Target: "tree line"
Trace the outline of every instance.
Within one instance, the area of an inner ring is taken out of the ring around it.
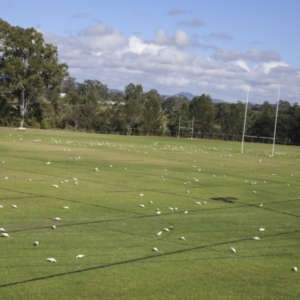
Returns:
[[[50,129],[63,129],[92,132],[102,132],[126,134],[148,134],[177,136],[179,134],[194,135],[199,137],[203,134],[225,138],[230,135],[242,136],[245,113],[245,104],[241,102],[233,103],[214,103],[209,95],[203,94],[195,97],[190,101],[184,96],[163,97],[155,89],[144,93],[142,84],[130,83],[126,85],[123,92],[112,91],[104,84],[97,80],[88,79],[83,82],[78,82],[68,74],[68,65],[59,63],[57,50],[55,46],[45,43],[42,34],[32,28],[28,29],[12,26],[0,19],[0,126],[11,126]],[[249,105],[247,112],[246,135],[254,137],[260,141],[268,141],[267,137],[273,137],[275,121],[276,106],[266,101],[261,105]],[[279,142],[289,144],[300,144],[300,108],[297,103],[291,104],[287,101],[280,100],[278,104],[278,114],[276,136]]]

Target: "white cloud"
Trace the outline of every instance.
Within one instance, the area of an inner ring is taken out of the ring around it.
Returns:
[[[173,36],[168,36],[164,30],[162,29],[157,29],[155,33],[155,39],[152,41],[155,43],[161,45],[175,46],[182,47],[187,47],[191,45],[192,43],[185,31],[181,30],[177,30]]]
[[[163,47],[159,45],[157,45],[153,43],[146,43],[141,39],[135,36],[133,36],[129,38],[128,47],[127,46],[124,50],[118,51],[118,54],[123,54],[121,53],[129,52],[138,54],[147,53],[153,55],[159,53],[157,52],[163,48]]]
[[[204,23],[200,18],[196,17],[195,16],[192,20],[177,22],[176,25],[188,27],[194,28],[203,26],[204,24]]]
[[[210,37],[222,40],[232,40],[233,38],[229,35],[227,33],[221,32],[216,32],[212,33],[208,36]]]
[[[155,81],[160,85],[172,86],[177,85],[175,86],[185,87],[190,81],[187,79],[183,77],[171,76],[158,76]]]
[[[175,41],[176,45],[186,47],[184,46],[188,46],[190,42],[190,40],[186,33],[185,32],[181,30],[177,30],[175,34]]]
[[[247,71],[250,71],[250,69],[245,61],[241,60],[237,60],[236,62],[235,60],[235,64],[240,67]]]
[[[168,14],[168,15],[173,16],[183,14],[187,14],[188,12],[184,10],[178,9],[173,9],[169,11]]]
[[[281,60],[280,55],[274,51],[270,50],[264,51],[262,51],[256,48],[251,48],[246,52],[245,57],[246,58],[253,61],[260,61],[264,62],[279,61]]]
[[[246,60],[264,62],[280,61],[280,55],[274,51],[270,50],[265,51],[257,49],[258,48],[252,48],[245,52],[240,51],[242,50],[237,49],[233,50],[223,49],[217,49],[214,54],[214,58],[218,60],[227,61]]]
[[[162,45],[168,45],[172,44],[172,38],[168,36],[164,30],[162,29],[158,29],[157,31],[156,29],[155,36],[155,42]]]
[[[131,82],[136,83],[141,83],[146,91],[154,88],[163,94],[173,94],[183,91],[187,91],[197,95],[204,93],[209,94],[213,97],[230,101],[245,100],[246,96],[245,91],[251,86],[250,98],[252,102],[261,102],[268,99],[268,95],[274,95],[275,86],[282,85],[282,100],[288,95],[291,102],[299,101],[300,89],[300,70],[294,69],[284,62],[276,52],[270,50],[264,51],[257,48],[251,48],[247,51],[224,49],[218,49],[212,56],[202,54],[203,48],[194,47],[193,40],[184,30],[177,30],[170,36],[162,29],[158,29],[153,40],[147,40],[133,35],[128,38],[117,30],[102,23],[84,29],[78,36],[61,37],[48,33],[43,33],[46,41],[58,47],[60,61],[65,62],[69,65],[70,76],[75,77],[79,82],[88,79],[97,79],[112,88],[122,89]]]
[[[89,16],[89,13],[83,13],[82,12],[74,14],[70,17],[75,18],[81,18]]]
[[[218,49],[213,56],[215,58],[213,59],[224,61],[235,61],[241,59],[243,59],[243,55],[242,51],[238,49],[234,50],[220,49]]]
[[[115,32],[117,32],[112,28],[103,23],[99,23],[93,26],[88,26],[84,31],[84,35],[87,36],[99,36],[104,35],[111,34]]]
[[[279,62],[271,61],[273,62],[263,63],[262,64],[255,66],[255,68],[256,70],[261,71],[265,74],[269,74],[272,69],[279,67],[287,67],[288,65],[287,63],[283,62]]]

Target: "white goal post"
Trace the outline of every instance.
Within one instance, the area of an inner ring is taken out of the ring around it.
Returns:
[[[267,139],[271,139],[273,140],[272,151],[272,158],[274,155],[275,146],[276,134],[277,123],[278,111],[278,107],[280,95],[280,88],[279,86],[278,95],[276,108],[275,123],[274,129],[274,133],[273,137],[261,137],[259,138]],[[254,136],[245,135],[246,125],[247,114],[249,95],[249,87],[248,89],[246,103],[245,108],[245,112],[243,128],[242,143],[241,149],[241,153],[243,153],[244,147],[244,137],[256,137]]]

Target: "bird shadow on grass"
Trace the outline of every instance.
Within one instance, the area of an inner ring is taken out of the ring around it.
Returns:
[[[214,197],[209,199],[212,199],[210,200],[221,201],[227,203],[235,203],[235,199],[236,200],[238,199],[234,197]]]

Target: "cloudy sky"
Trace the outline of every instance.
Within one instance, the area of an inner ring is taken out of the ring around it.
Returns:
[[[274,104],[277,100],[280,85],[280,98],[295,103],[300,103],[300,16],[300,0],[139,0],[0,0],[0,17],[12,26],[33,27],[42,32],[47,43],[57,46],[60,62],[68,63],[70,75],[80,82],[86,79],[97,79],[111,88],[123,90],[128,83],[142,84],[145,91],[156,89],[161,94],[173,94],[184,91],[197,95],[208,94],[213,98],[222,99],[229,102],[246,101],[248,87],[250,89],[249,101],[259,103],[266,100]]]

